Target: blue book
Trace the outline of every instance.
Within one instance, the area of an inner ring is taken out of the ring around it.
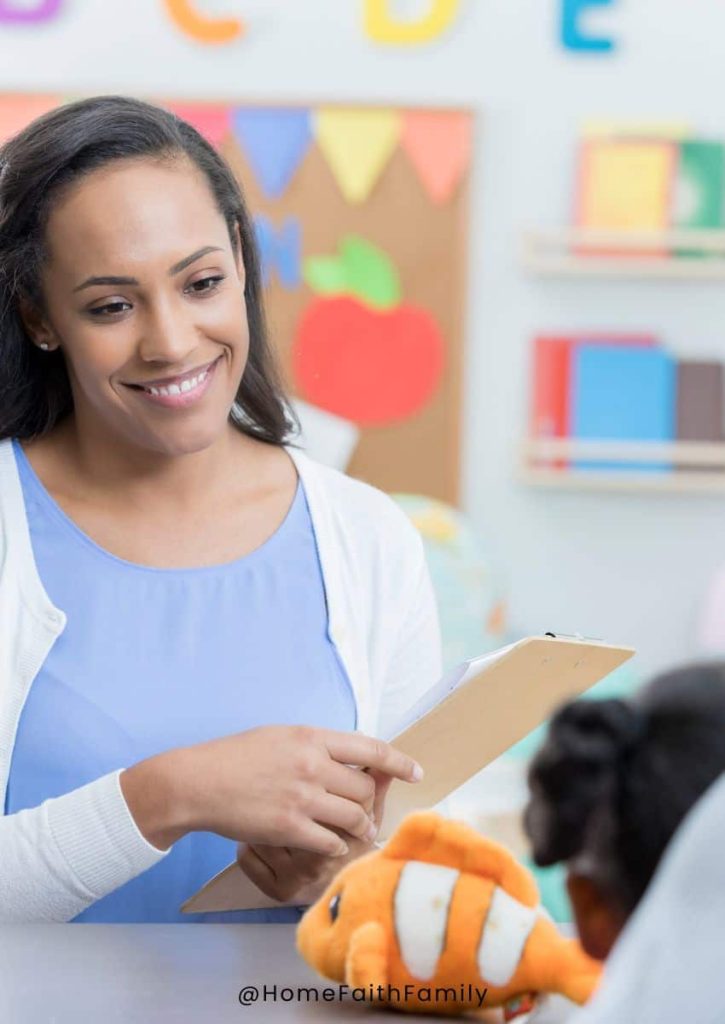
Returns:
[[[663,350],[653,347],[594,344],[583,343],[574,349],[571,382],[572,438],[577,439],[668,442],[674,439],[676,426],[676,361]],[[598,463],[576,461],[575,468],[580,469],[656,471],[672,470],[671,463]]]

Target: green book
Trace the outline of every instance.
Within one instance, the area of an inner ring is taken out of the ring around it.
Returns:
[[[677,229],[714,229],[723,227],[725,223],[725,145],[719,142],[699,140],[693,140],[680,143],[675,195],[675,206],[673,227]],[[676,256],[704,256],[703,251],[677,250]]]

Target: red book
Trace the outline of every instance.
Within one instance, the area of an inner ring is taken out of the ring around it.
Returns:
[[[582,343],[591,343],[655,346],[657,342],[655,336],[634,334],[608,334],[591,332],[586,334],[546,336],[538,336],[534,341],[530,433],[531,439],[564,438],[570,437],[570,421],[572,400],[571,377],[572,350],[575,345]],[[566,460],[557,460],[548,464],[557,469],[569,468]]]

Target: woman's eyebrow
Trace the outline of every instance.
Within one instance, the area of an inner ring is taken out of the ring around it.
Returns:
[[[106,275],[89,277],[80,285],[73,289],[74,293],[95,285],[138,285],[139,281],[135,277]],[[171,267],[168,272],[169,276],[173,276],[179,273],[198,259],[211,252],[224,251],[220,246],[207,246],[186,257]]]

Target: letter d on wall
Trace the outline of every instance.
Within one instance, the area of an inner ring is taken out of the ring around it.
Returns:
[[[584,33],[581,26],[582,17],[587,10],[596,7],[613,6],[617,0],[561,0],[562,5],[561,36],[564,47],[570,50],[582,52],[597,53],[612,52],[615,48],[615,43],[611,38],[591,36]]]
[[[413,21],[402,21],[394,17],[390,10],[391,0],[365,0],[365,31],[376,42],[392,45],[417,45],[429,42],[441,35],[454,21],[460,9],[460,0],[429,0],[430,11],[423,17]]]
[[[201,14],[194,6],[192,0],[164,0],[167,11],[176,24],[188,35],[197,41],[206,44],[222,44],[231,42],[241,37],[245,31],[244,22],[236,18],[214,18]]]

